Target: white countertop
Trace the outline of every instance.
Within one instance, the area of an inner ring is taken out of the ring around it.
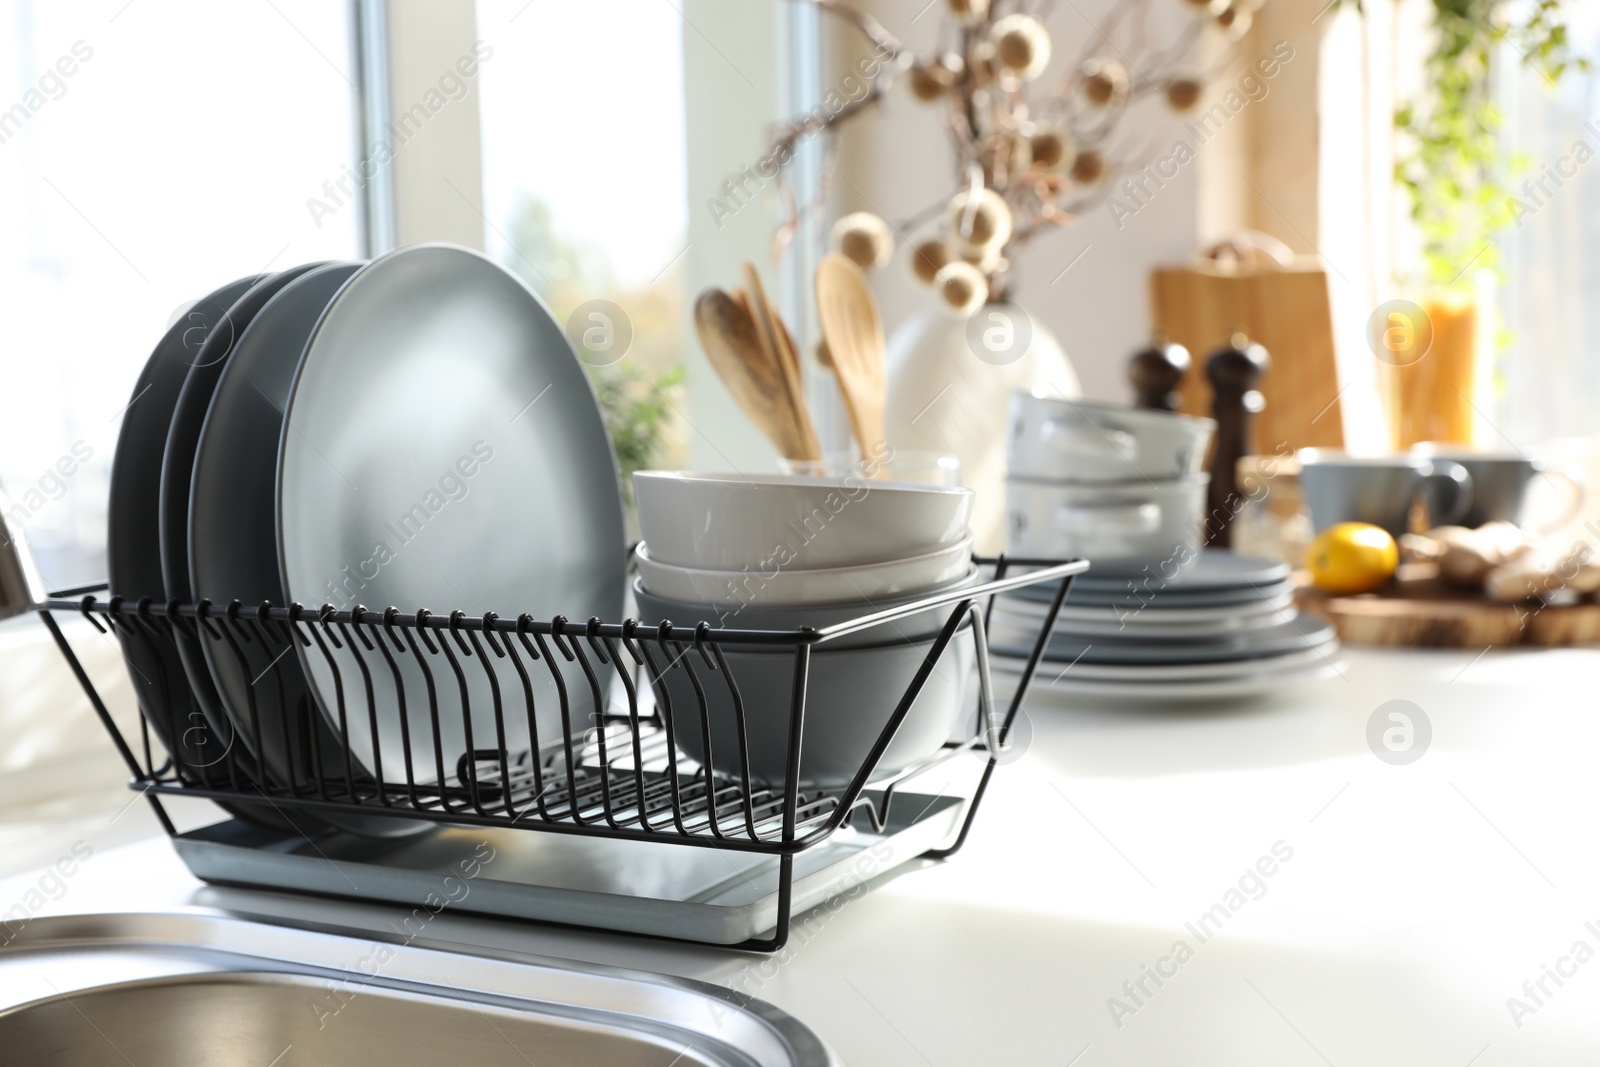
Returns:
[[[1478,1067],[1595,1063],[1600,1056],[1600,860],[1592,843],[1600,720],[1592,710],[1600,683],[1600,650],[1439,653],[1346,650],[1345,675],[1246,709],[1172,713],[1030,707],[1031,742],[1021,759],[1000,769],[966,848],[948,862],[903,869],[793,941],[781,958],[441,914],[430,936],[689,976],[750,991],[807,1021],[853,1066],[1014,1064],[1363,1065]],[[155,829],[146,807],[108,788],[64,815],[12,810],[0,833],[36,862],[81,840],[94,848],[48,911],[210,905],[364,925],[390,913],[374,907],[206,888],[189,876],[163,838],[112,847]],[[1378,760],[1365,739],[1372,711],[1391,699],[1414,701],[1432,722],[1432,744],[1419,761],[1399,767]],[[0,912],[39,886],[38,875],[0,881]],[[1521,988],[1547,965],[1572,973],[1546,985],[1536,1004]],[[1597,957],[1579,964],[1572,954],[1580,939]],[[1511,996],[1537,1010],[1512,1017]],[[1166,970],[1160,987],[1144,970]]]

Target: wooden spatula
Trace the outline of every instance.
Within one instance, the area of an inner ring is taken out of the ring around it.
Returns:
[[[886,398],[885,338],[877,306],[863,273],[850,259],[832,253],[821,260],[816,273],[815,294],[825,342],[830,358],[828,363],[838,380],[863,457],[884,439],[884,414]]]
[[[718,289],[707,289],[695,302],[695,321],[697,333],[710,362],[735,400],[780,453],[788,458],[816,458],[806,454],[814,442],[808,442],[790,398],[787,371],[767,354],[751,314],[733,297]]]
[[[790,459],[821,460],[821,448],[809,416],[796,346],[776,310],[767,299],[758,271],[752,263],[744,262],[741,267],[744,284],[744,300],[767,356],[782,367],[792,406],[797,417],[799,431],[806,445],[806,453],[789,455]]]

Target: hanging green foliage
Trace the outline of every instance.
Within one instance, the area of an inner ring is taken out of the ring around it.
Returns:
[[[1511,179],[1526,163],[1506,151],[1499,136],[1503,119],[1494,99],[1493,73],[1506,45],[1553,87],[1569,69],[1589,70],[1589,60],[1573,51],[1564,10],[1572,0],[1532,0],[1526,3],[1486,3],[1479,0],[1434,0],[1435,42],[1426,62],[1428,89],[1424,98],[1402,105],[1394,115],[1394,126],[1405,135],[1395,167],[1394,180],[1409,193],[1410,214],[1421,232],[1428,281],[1451,286],[1472,269],[1498,267],[1495,235],[1513,221]]]

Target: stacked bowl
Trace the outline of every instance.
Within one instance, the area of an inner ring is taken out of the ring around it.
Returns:
[[[1092,561],[1094,575],[1140,574],[1148,567],[1186,568],[1198,556],[1209,476],[1200,471],[1216,423],[1210,419],[1078,399],[1058,398],[1020,390],[1013,394],[1009,420],[1007,500],[1009,551],[1014,555],[1042,558],[1085,558]]]
[[[1092,569],[1070,585],[1043,655],[1036,695],[1080,700],[1124,700],[1169,705],[1260,696],[1337,671],[1335,638],[1329,626],[1295,611],[1288,565],[1202,547],[1209,476],[1199,471],[1216,424],[1212,420],[1159,411],[1017,392],[1011,407],[1007,495],[1011,554],[1035,558],[1083,557]],[[1056,592],[1055,585],[1033,585],[996,597],[991,635],[995,677],[1001,691],[1017,679]]]
[[[971,556],[971,491],[865,479],[642,471],[633,480],[643,542],[635,549],[637,616],[649,626],[665,620],[690,630],[703,621],[715,629],[768,630],[818,629],[981,582]],[[838,788],[853,780],[950,616],[952,605],[942,605],[817,645],[810,659],[800,782],[812,788]],[[708,682],[703,663],[692,674],[680,664],[661,672],[679,747],[717,774],[771,786],[784,782],[795,663],[795,646],[727,643],[721,649],[738,692],[723,681]],[[975,656],[971,625],[963,622],[877,765],[878,775],[894,773],[937,752],[956,730]]]

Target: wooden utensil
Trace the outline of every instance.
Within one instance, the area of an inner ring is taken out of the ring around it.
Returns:
[[[862,456],[884,439],[884,411],[886,399],[885,338],[877,306],[863,273],[852,261],[833,253],[824,257],[817,268],[815,284],[816,298],[830,365],[839,382]]]
[[[800,369],[798,353],[785,325],[776,310],[767,299],[758,271],[751,262],[741,263],[745,299],[766,357],[780,366],[805,452],[788,454],[785,458],[817,461],[821,459],[821,448],[809,416]]]
[[[790,458],[821,458],[805,454],[815,447],[814,434],[810,441],[802,428],[803,416],[794,410],[785,369],[769,356],[761,341],[753,317],[738,299],[718,289],[708,289],[697,299],[695,307],[695,328],[709,360],[737,403],[783,456]]]

